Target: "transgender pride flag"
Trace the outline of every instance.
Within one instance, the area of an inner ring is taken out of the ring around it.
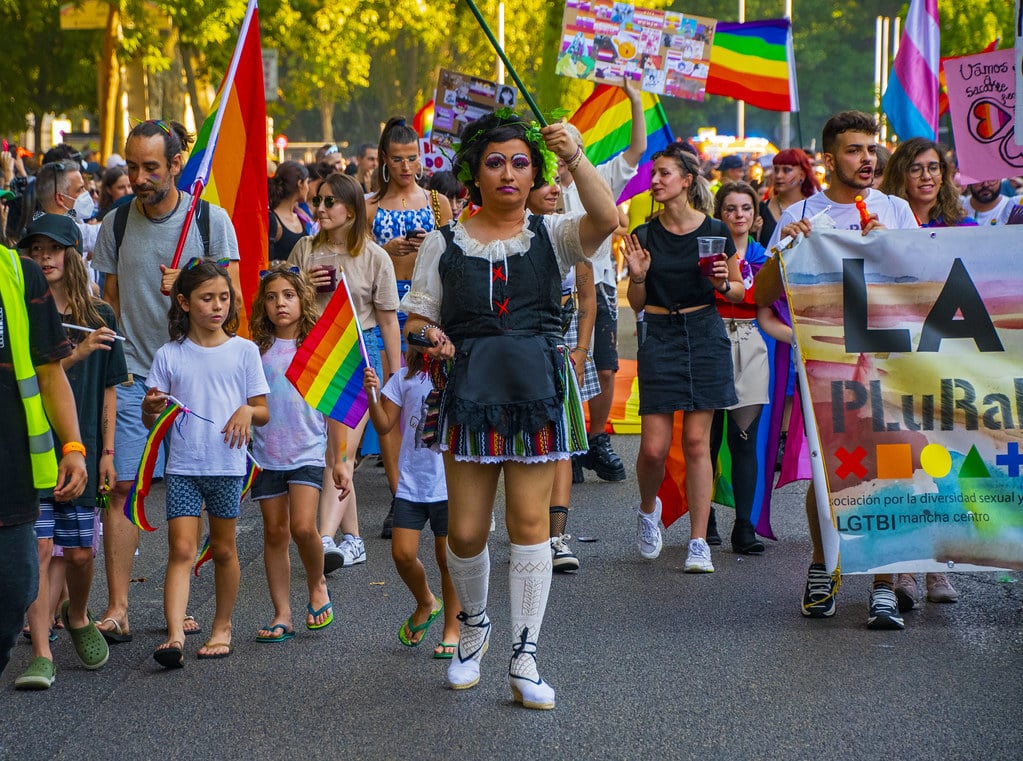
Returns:
[[[906,19],[906,24],[887,87],[882,99],[882,106],[892,128],[902,141],[917,136],[936,140],[939,111],[939,61],[940,35],[937,0],[912,0]]]

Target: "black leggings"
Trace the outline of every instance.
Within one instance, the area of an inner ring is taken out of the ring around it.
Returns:
[[[762,405],[753,405],[732,410],[716,410],[711,430],[710,449],[712,458],[716,463],[717,453],[721,446],[725,415],[728,415],[727,445],[730,451],[732,463],[732,482],[737,523],[750,521],[758,473],[758,467],[756,447],[756,434],[759,420],[762,410]]]

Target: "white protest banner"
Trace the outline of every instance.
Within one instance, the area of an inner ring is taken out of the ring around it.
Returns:
[[[793,322],[806,373],[833,521],[821,521],[826,544],[837,532],[842,573],[862,573],[1023,568],[1023,276],[1005,262],[1023,249],[1018,230],[1000,226],[878,231],[865,236],[853,231],[816,231],[783,256]]]

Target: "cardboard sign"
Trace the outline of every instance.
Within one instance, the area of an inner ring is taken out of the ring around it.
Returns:
[[[1023,146],[1017,145],[1014,136],[1016,117],[1016,76],[1013,50],[1000,50],[993,52],[961,57],[946,62],[945,71],[956,151],[963,181],[971,183],[1014,176],[1023,173]]]
[[[433,171],[449,169],[455,154],[455,144],[464,126],[502,107],[514,109],[517,102],[517,92],[515,87],[441,68],[434,99],[434,118],[428,149],[425,155]]]
[[[612,0],[567,0],[563,20],[562,38],[556,70],[558,74],[618,86],[626,76],[648,92],[702,102],[704,97],[716,20],[669,11],[651,10]]]

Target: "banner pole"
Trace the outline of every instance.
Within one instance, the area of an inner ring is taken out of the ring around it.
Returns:
[[[518,88],[541,126],[547,126],[548,124],[531,95],[525,86],[511,62],[500,44],[488,26],[481,13],[473,0],[466,0],[471,11],[500,58]]]

